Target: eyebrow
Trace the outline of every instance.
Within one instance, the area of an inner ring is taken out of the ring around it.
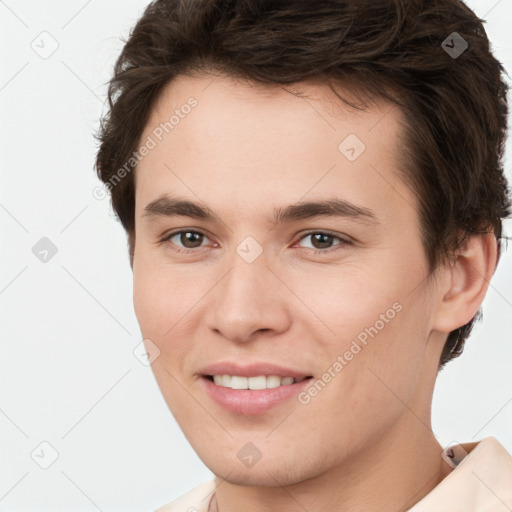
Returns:
[[[290,223],[296,221],[319,217],[344,217],[366,222],[378,223],[377,218],[373,210],[355,204],[347,200],[335,198],[325,200],[296,203],[285,207],[274,208],[272,215],[265,220],[270,223]],[[210,209],[192,201],[170,197],[165,194],[146,205],[141,216],[149,220],[161,217],[168,217],[183,216],[213,222],[222,223],[221,218]]]

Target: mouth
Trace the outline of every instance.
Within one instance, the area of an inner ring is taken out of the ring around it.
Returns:
[[[312,378],[312,376],[300,376],[296,377],[288,376],[282,377],[278,375],[262,375],[250,377],[224,374],[219,374],[217,375],[204,375],[203,377],[207,379],[215,385],[236,390],[252,390],[254,391],[277,388],[283,386],[289,386]]]
[[[248,416],[263,415],[272,409],[287,403],[294,398],[307,386],[313,378],[312,376],[300,376],[258,375],[249,377],[236,375],[222,374],[203,374],[200,380],[207,396],[226,411],[233,414]]]

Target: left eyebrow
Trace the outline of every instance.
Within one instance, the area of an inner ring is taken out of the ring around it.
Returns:
[[[304,202],[273,209],[273,216],[266,219],[270,224],[281,223],[290,223],[296,221],[319,217],[344,217],[366,222],[379,223],[373,210],[355,204],[343,199],[333,198],[328,200]],[[146,205],[141,216],[152,218],[182,216],[221,223],[220,217],[210,209],[206,208],[195,202],[182,199],[172,198],[164,194],[164,195]]]
[[[335,198],[321,201],[304,202],[290,205],[285,208],[280,208],[274,209],[274,223],[284,223],[318,217],[344,217],[351,218],[356,220],[378,222],[374,211],[342,199]]]

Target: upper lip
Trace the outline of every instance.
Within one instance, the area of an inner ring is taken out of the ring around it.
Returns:
[[[253,362],[248,364],[242,365],[240,363],[228,361],[219,361],[206,366],[199,370],[198,374],[205,375],[230,375],[250,377],[276,375],[274,376],[301,378],[311,376],[311,374],[306,373],[269,362]]]

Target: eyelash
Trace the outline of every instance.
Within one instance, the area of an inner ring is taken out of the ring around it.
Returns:
[[[313,230],[302,235],[298,242],[309,236],[316,234],[327,235],[332,237],[340,242],[333,247],[325,249],[311,249],[315,255],[324,255],[344,248],[342,247],[353,243],[349,240],[341,237],[330,231],[325,231]],[[170,241],[170,239],[177,235],[184,233],[192,233],[201,235],[208,239],[206,234],[196,230],[186,229],[176,231],[164,236],[159,243],[170,243],[175,246],[173,250],[179,253],[189,254],[197,251],[200,247],[193,249],[180,248]]]

